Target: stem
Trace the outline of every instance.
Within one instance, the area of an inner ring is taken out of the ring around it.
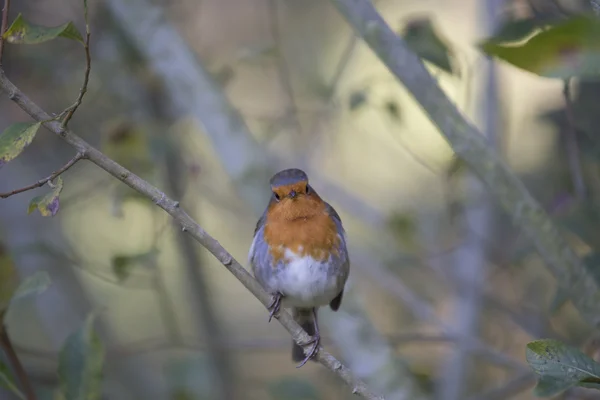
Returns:
[[[85,12],[85,16],[86,36],[84,45],[86,61],[86,69],[84,75],[84,81],[77,99],[75,103],[65,111],[66,115],[62,123],[63,128],[66,128],[68,123],[82,102],[82,100],[87,91],[87,87],[88,85],[91,68],[91,63],[90,48],[89,44],[90,40],[90,31],[88,19],[87,4],[87,0],[84,3]]]
[[[4,41],[3,36],[6,31],[8,28],[8,17],[10,6],[10,0],[5,0],[3,9],[2,10],[2,20],[0,30],[0,66],[2,66],[2,58],[4,45]]]
[[[0,322],[0,347],[5,353],[11,366],[20,382],[26,398],[28,400],[35,400],[36,396],[30,381],[13,347],[5,325]]]
[[[7,198],[13,195],[17,194],[37,188],[41,187],[46,184],[50,182],[73,166],[76,163],[84,157],[84,153],[79,153],[62,167],[47,177],[40,180],[28,186],[22,188],[16,189],[10,192],[4,193],[0,193],[0,198]]]
[[[570,89],[570,78],[564,80],[563,90],[563,94],[565,101],[565,111],[567,119],[566,138],[566,150],[569,167],[572,177],[575,195],[578,200],[581,200],[585,197],[586,191],[585,183],[583,179],[581,160],[575,126],[575,121]]]

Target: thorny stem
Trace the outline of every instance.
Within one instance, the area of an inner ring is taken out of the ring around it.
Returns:
[[[80,160],[86,156],[82,153],[78,153],[78,154],[62,167],[47,177],[40,180],[28,186],[23,187],[6,193],[0,193],[0,198],[7,198],[14,195],[37,188],[41,187],[47,183],[50,184],[53,180],[73,166],[76,163]]]
[[[10,6],[10,0],[5,0],[3,9],[2,10],[2,19],[0,31],[0,66],[2,66],[2,57],[4,45],[4,41],[3,37],[2,37],[8,28],[8,17]]]
[[[4,352],[21,385],[25,395],[25,400],[35,400],[36,396],[30,381],[16,353],[9,336],[6,328],[2,320],[0,318],[0,347]]]

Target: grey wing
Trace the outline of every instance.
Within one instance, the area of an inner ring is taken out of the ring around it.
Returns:
[[[277,290],[277,288],[273,287],[274,279],[274,275],[276,271],[272,266],[273,259],[269,251],[267,243],[264,240],[264,219],[262,216],[256,227],[253,241],[248,256],[252,271],[255,278],[266,291],[273,292]]]
[[[344,252],[347,253],[346,248],[346,234],[344,229],[342,223],[341,219],[339,215],[336,211],[329,203],[325,202],[325,205],[327,213],[331,216],[334,221],[339,232],[341,232],[342,244]]]
[[[343,273],[340,275],[344,282],[347,280],[349,274],[350,266],[350,262],[347,250],[347,241],[345,231],[342,225],[341,219],[339,215],[332,206],[325,202],[327,212],[331,216],[335,223],[338,229],[341,234],[342,242],[340,250],[340,258],[341,268]],[[341,304],[344,291],[343,286],[342,289],[338,295],[330,302],[330,307],[333,311],[337,311]]]

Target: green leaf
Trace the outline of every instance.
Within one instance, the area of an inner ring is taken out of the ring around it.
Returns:
[[[535,18],[524,18],[526,19],[509,20],[499,26],[494,35],[487,40],[496,43],[514,42],[522,40],[531,35],[538,29],[541,28]]]
[[[45,42],[61,37],[77,41],[83,44],[85,40],[71,21],[56,27],[45,27],[32,24],[25,20],[20,13],[4,34],[3,37],[8,43],[17,44],[37,44]]]
[[[22,283],[18,287],[11,300],[13,302],[18,301],[30,296],[34,295],[38,295],[44,292],[51,284],[51,280],[49,274],[45,271],[39,271],[24,279]]]
[[[451,61],[451,50],[442,37],[437,32],[431,20],[427,18],[420,18],[409,22],[401,34],[408,47],[421,58],[431,63],[441,69],[451,74],[454,73]]]
[[[83,325],[79,330],[68,337],[60,353],[58,370],[61,392],[65,400],[95,400],[100,398],[101,390],[102,369],[104,360],[104,352],[102,344],[93,329],[94,318],[94,314],[90,314],[87,318]]]
[[[20,122],[9,126],[0,136],[0,168],[5,164],[18,156],[33,140],[41,125],[39,122]]]
[[[121,283],[122,282],[127,279],[131,274],[132,269],[136,266],[150,261],[150,260],[158,255],[158,249],[152,249],[150,251],[138,254],[130,255],[117,255],[112,257],[111,263],[113,272]]]
[[[544,77],[565,79],[570,77],[589,78],[596,78],[600,76],[600,43],[597,39],[600,34],[600,22],[597,18],[586,16],[578,16],[553,26],[537,34],[523,44],[517,46],[498,43],[495,38],[488,39],[480,45],[484,52],[522,69]]]
[[[14,393],[19,399],[25,400],[26,398],[22,392],[18,388],[8,366],[0,360],[0,387],[7,389]]]
[[[28,207],[28,214],[30,214],[37,208],[42,216],[55,216],[59,210],[60,206],[59,196],[63,188],[63,182],[61,177],[59,176],[56,181],[51,191],[45,195],[36,197],[31,200]]]
[[[5,315],[7,319],[12,309],[13,304],[31,296],[40,294],[50,286],[51,282],[50,278],[47,272],[43,271],[38,271],[22,281],[13,294],[7,307]]]
[[[277,400],[318,400],[321,398],[315,387],[309,382],[302,379],[290,377],[285,377],[269,385],[268,391],[272,399]]]
[[[526,358],[530,366],[540,378],[534,392],[539,397],[551,397],[573,386],[582,386],[596,388],[600,388],[600,365],[576,348],[552,339],[544,339],[531,342],[527,345]]]

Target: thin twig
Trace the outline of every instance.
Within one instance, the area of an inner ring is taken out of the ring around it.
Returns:
[[[178,202],[166,196],[166,194],[112,160],[71,131],[62,126],[58,121],[54,121],[48,114],[32,101],[7,78],[4,71],[0,69],[0,88],[18,105],[36,121],[42,121],[45,127],[60,137],[77,150],[87,155],[87,159],[152,201],[175,219],[185,232],[189,234],[203,246],[235,276],[264,306],[270,305],[272,298],[237,260],[198,224],[180,207]],[[372,392],[363,381],[354,378],[352,371],[321,347],[315,359],[334,373],[348,385],[353,393],[369,400],[384,399]],[[281,311],[276,318],[291,335],[294,341],[308,350],[310,337],[293,319],[287,311]]]
[[[569,167],[572,177],[576,199],[580,200],[585,197],[586,190],[582,172],[581,159],[579,152],[579,147],[577,141],[577,137],[573,107],[570,88],[571,79],[569,78],[564,80],[563,87],[563,94],[565,102],[566,124],[566,150]]]
[[[86,31],[86,36],[84,44],[85,53],[86,61],[86,67],[84,77],[84,81],[77,99],[75,103],[62,113],[67,113],[62,122],[63,129],[66,128],[68,123],[82,102],[82,100],[87,90],[91,68],[91,64],[90,47],[89,43],[90,41],[90,30],[89,26],[87,4],[87,0],[84,0],[84,15]]]
[[[26,400],[35,400],[36,398],[35,393],[27,374],[24,369],[18,357],[12,344],[5,325],[0,320],[0,347],[4,352],[14,372],[21,384]]]
[[[58,170],[54,172],[49,176],[38,181],[28,186],[13,190],[13,191],[5,193],[0,193],[0,198],[7,198],[13,195],[17,194],[37,188],[41,187],[47,183],[50,182],[73,166],[76,163],[80,160],[85,157],[83,153],[79,153],[74,157],[66,164]]]
[[[5,0],[3,9],[2,10],[2,19],[0,31],[0,66],[2,66],[2,58],[4,46],[4,41],[3,36],[6,31],[8,28],[8,17],[10,6],[10,0]]]

